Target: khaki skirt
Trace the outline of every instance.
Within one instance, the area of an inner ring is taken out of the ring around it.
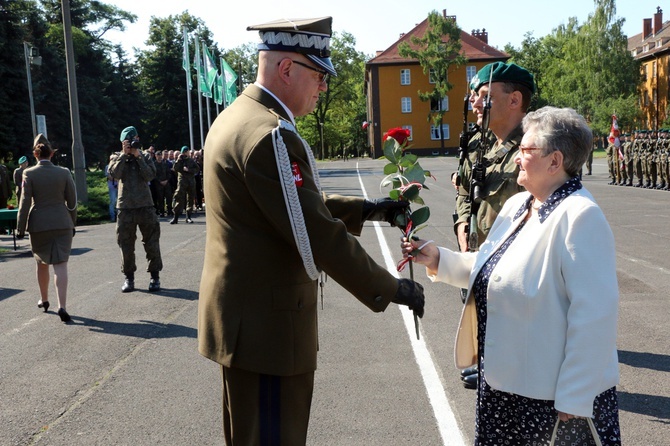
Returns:
[[[68,261],[71,250],[73,235],[72,229],[60,229],[56,230],[43,231],[30,233],[30,238],[31,248],[34,258],[39,262],[45,264],[56,264]]]

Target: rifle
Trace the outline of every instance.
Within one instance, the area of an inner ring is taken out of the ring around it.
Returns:
[[[470,203],[470,220],[468,228],[468,251],[473,252],[478,249],[478,231],[477,216],[480,204],[483,198],[483,187],[485,175],[484,154],[489,150],[490,142],[487,134],[490,120],[491,98],[491,89],[493,69],[491,71],[486,101],[484,105],[481,132],[481,136],[477,150],[477,157],[472,167],[469,195],[465,201]]]

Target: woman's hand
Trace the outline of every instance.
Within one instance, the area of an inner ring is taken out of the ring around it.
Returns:
[[[436,272],[439,261],[439,251],[434,242],[420,239],[409,241],[404,237],[401,242],[401,247],[404,258],[409,258],[416,263],[425,265],[428,271]]]

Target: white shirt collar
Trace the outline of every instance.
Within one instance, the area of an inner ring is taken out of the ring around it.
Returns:
[[[296,125],[295,121],[294,116],[292,113],[284,103],[274,94],[268,89],[262,85],[257,81],[254,84],[269,94],[283,107],[290,119],[292,124],[295,126]]]

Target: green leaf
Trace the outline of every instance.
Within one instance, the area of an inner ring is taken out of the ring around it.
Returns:
[[[400,160],[399,165],[405,168],[407,168],[413,166],[417,161],[418,160],[418,156],[413,154],[404,154]]]
[[[418,163],[412,166],[407,168],[403,173],[405,177],[410,182],[414,182],[424,184],[426,176],[425,177],[424,171]]]
[[[419,196],[417,196],[411,201],[414,203],[422,205],[425,205],[425,203],[423,199]]]
[[[397,214],[394,221],[395,225],[402,228],[406,227],[407,223],[406,215],[404,214]]]
[[[420,190],[418,185],[414,184],[411,184],[411,185],[407,187],[403,193],[403,197],[409,201],[413,201],[417,198],[418,198]]]
[[[398,156],[396,156],[397,151],[395,147],[397,143],[393,138],[386,140],[383,145],[383,152],[388,161],[394,164],[398,164]]]
[[[390,164],[386,164],[384,167],[383,173],[389,175],[387,174],[392,174],[398,172],[398,166],[392,163],[388,163]]]
[[[430,209],[426,206],[421,207],[412,212],[411,217],[413,224],[413,226],[417,228],[428,220],[430,216]]]
[[[392,189],[389,193],[389,197],[396,201],[400,199],[401,195],[399,190],[397,189]]]

